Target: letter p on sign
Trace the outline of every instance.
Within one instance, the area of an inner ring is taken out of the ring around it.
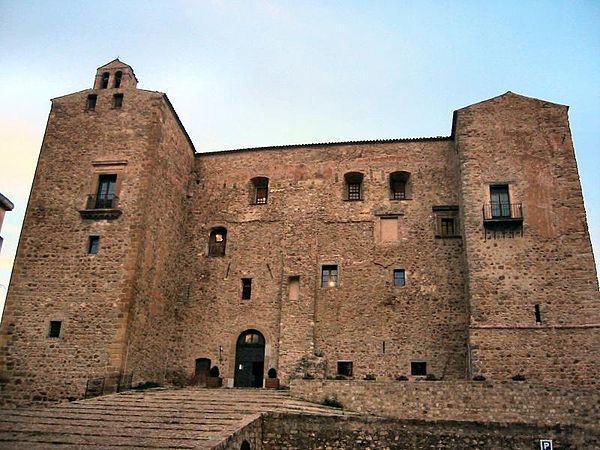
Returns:
[[[540,440],[540,450],[553,450],[552,440]]]

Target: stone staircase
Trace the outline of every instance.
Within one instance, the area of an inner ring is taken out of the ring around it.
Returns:
[[[50,406],[0,410],[0,449],[38,450],[45,449],[147,449],[200,449],[211,448],[224,441],[235,432],[267,412],[295,413],[334,416],[349,415],[343,411],[293,399],[286,391],[269,391],[261,389],[211,389],[190,388],[177,390],[156,389],[140,392],[132,391],[84,400],[62,403]]]

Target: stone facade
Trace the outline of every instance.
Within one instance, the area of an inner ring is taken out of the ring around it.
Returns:
[[[269,368],[275,369],[282,384],[299,377],[407,378],[410,382],[426,376],[456,382],[477,376],[500,381],[516,376],[544,384],[594,385],[600,362],[598,288],[568,122],[567,107],[509,93],[455,112],[451,136],[445,137],[256,148],[198,154],[165,94],[139,89],[132,68],[117,60],[99,68],[92,89],[53,99],[0,331],[0,362],[3,400],[17,403],[82,396],[91,377],[133,373],[134,382],[204,383],[208,367],[217,366],[227,386],[261,386]]]

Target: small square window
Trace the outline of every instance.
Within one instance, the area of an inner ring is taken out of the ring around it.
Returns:
[[[48,337],[53,338],[58,338],[60,335],[61,328],[62,322],[60,321],[50,321],[48,336]]]
[[[115,94],[113,97],[113,108],[121,108],[123,105],[123,98],[124,98],[123,94]]]
[[[394,272],[394,286],[398,286],[400,287],[405,286],[406,282],[405,271],[404,269],[395,269]]]
[[[89,236],[88,253],[91,254],[97,254],[99,250],[99,245],[100,237],[98,236]]]
[[[252,279],[248,278],[242,278],[242,299],[245,300],[249,300],[251,297]]]
[[[353,375],[353,362],[351,361],[338,361],[337,364],[337,375],[348,377],[352,377]]]
[[[336,287],[338,284],[338,265],[322,265],[321,284],[322,287]]]
[[[426,366],[426,362],[418,361],[417,362],[413,361],[412,363],[411,361],[411,375],[414,376],[426,376],[427,374]]]
[[[86,108],[91,111],[95,110],[96,105],[97,101],[97,95],[93,94],[89,94],[87,98],[87,103]]]

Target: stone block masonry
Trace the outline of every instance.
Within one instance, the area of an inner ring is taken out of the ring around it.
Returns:
[[[594,389],[600,361],[600,299],[567,115],[567,107],[510,93],[455,111],[451,136],[299,145],[197,153],[166,94],[138,89],[133,68],[117,60],[98,68],[92,88],[53,99],[0,329],[0,400],[17,404],[82,397],[88,379],[133,373],[133,384],[144,382],[205,385],[211,372],[220,374],[226,387],[262,387],[270,370],[284,386],[299,378],[390,381],[403,378],[417,405],[424,385],[451,395],[447,384],[421,384],[424,378],[462,384],[476,377],[495,383],[524,378],[541,397],[549,386]],[[493,387],[493,405],[480,400],[481,410],[526,396],[519,387]],[[442,403],[431,405],[431,417],[445,408]],[[465,388],[478,399],[481,388]]]

